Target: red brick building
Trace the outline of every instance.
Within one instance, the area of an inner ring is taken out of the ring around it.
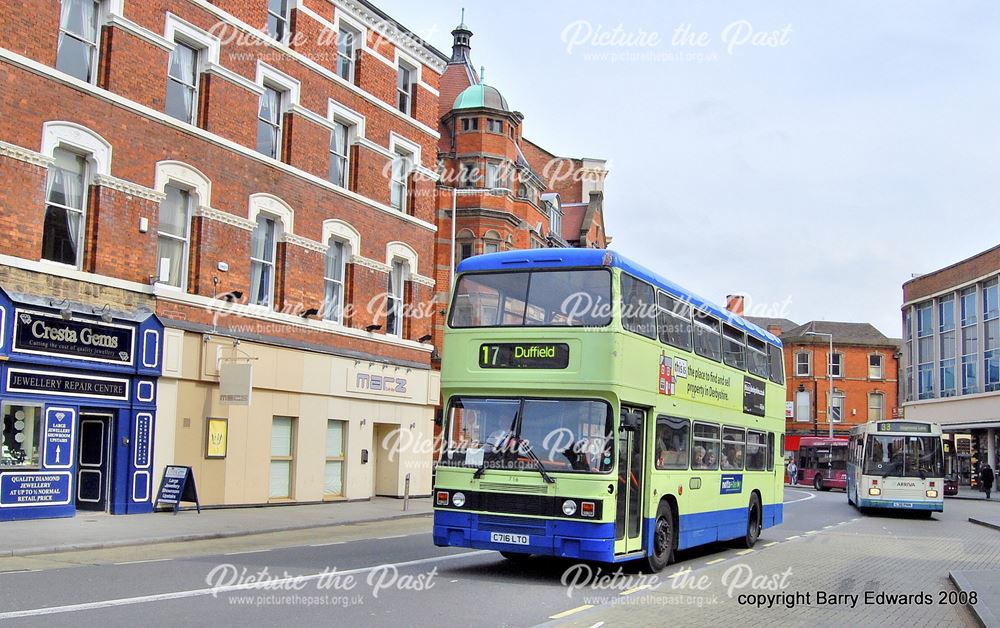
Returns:
[[[603,208],[603,182],[608,173],[605,160],[560,157],[524,138],[524,114],[513,109],[495,86],[485,84],[470,60],[472,31],[463,23],[453,30],[453,50],[440,81],[438,159],[442,169],[439,186],[436,261],[437,299],[446,303],[453,265],[472,255],[516,249],[565,246],[606,248],[610,240],[605,231]],[[439,347],[444,318],[439,315],[435,322],[435,342]],[[452,225],[452,204],[458,217]]]
[[[148,502],[166,463],[193,466],[203,504],[237,504],[338,499],[401,494],[408,475],[414,495],[430,493],[430,470],[423,454],[388,455],[393,432],[403,431],[409,440],[430,440],[438,377],[430,368],[432,319],[425,312],[433,295],[438,204],[435,171],[439,134],[441,78],[449,59],[364,0],[48,0],[27,5],[4,0],[0,12],[0,176],[8,183],[0,193],[0,287],[44,313],[97,328],[154,314],[163,324],[161,378],[149,382],[157,411],[144,425],[146,453],[118,449],[99,439],[85,444],[109,454],[96,472],[113,478],[99,502]],[[89,399],[69,405],[76,420],[70,445],[81,448],[91,432],[136,439],[132,397],[110,401]],[[252,364],[252,405],[221,405],[219,373],[232,364]],[[10,417],[47,412],[52,399],[41,392],[10,410]],[[23,450],[6,465],[26,473],[47,470]],[[133,455],[145,465],[132,464],[128,482],[118,477],[118,458]],[[83,482],[85,469],[74,467],[65,472],[72,487]],[[68,363],[48,374],[57,378],[81,364]],[[11,315],[1,322],[14,334]],[[10,388],[0,390],[5,405]]]
[[[787,401],[793,404],[793,416],[786,419],[786,449],[794,451],[794,436],[828,435],[829,380],[824,365],[829,364],[833,375],[832,415],[835,435],[846,436],[853,425],[892,417],[897,395],[897,378],[900,341],[885,336],[870,324],[814,321],[782,331],[782,322],[749,318],[753,323],[767,325],[770,332],[778,334],[784,344],[787,393]],[[830,358],[829,336],[808,334],[833,334],[833,359]]]

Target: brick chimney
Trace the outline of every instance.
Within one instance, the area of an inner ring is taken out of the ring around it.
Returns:
[[[782,332],[782,328],[777,325],[768,325],[767,330],[770,333],[776,336],[780,336]]]
[[[726,309],[737,316],[743,317],[744,312],[744,305],[745,299],[744,295],[728,295],[726,298]]]

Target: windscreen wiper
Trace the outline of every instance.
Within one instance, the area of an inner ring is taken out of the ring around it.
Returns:
[[[523,450],[535,463],[538,470],[547,484],[553,484],[556,482],[549,475],[545,469],[544,465],[534,452],[530,444],[523,448]]]
[[[478,467],[474,473],[473,478],[479,480],[484,473],[486,469],[486,464],[487,460],[484,454],[483,463]]]

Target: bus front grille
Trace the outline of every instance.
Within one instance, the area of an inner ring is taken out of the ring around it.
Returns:
[[[480,482],[480,489],[484,491],[504,492],[513,493],[540,494],[545,494],[549,491],[546,485],[522,485],[514,483],[486,482]]]

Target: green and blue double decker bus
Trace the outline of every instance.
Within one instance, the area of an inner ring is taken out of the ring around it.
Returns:
[[[594,249],[532,249],[467,258],[459,266],[445,333],[441,388],[444,402],[443,446],[435,477],[434,544],[492,549],[513,560],[530,554],[610,562],[645,560],[650,570],[664,569],[676,550],[733,538],[751,547],[763,529],[782,522],[785,387],[780,339],[613,252]]]

